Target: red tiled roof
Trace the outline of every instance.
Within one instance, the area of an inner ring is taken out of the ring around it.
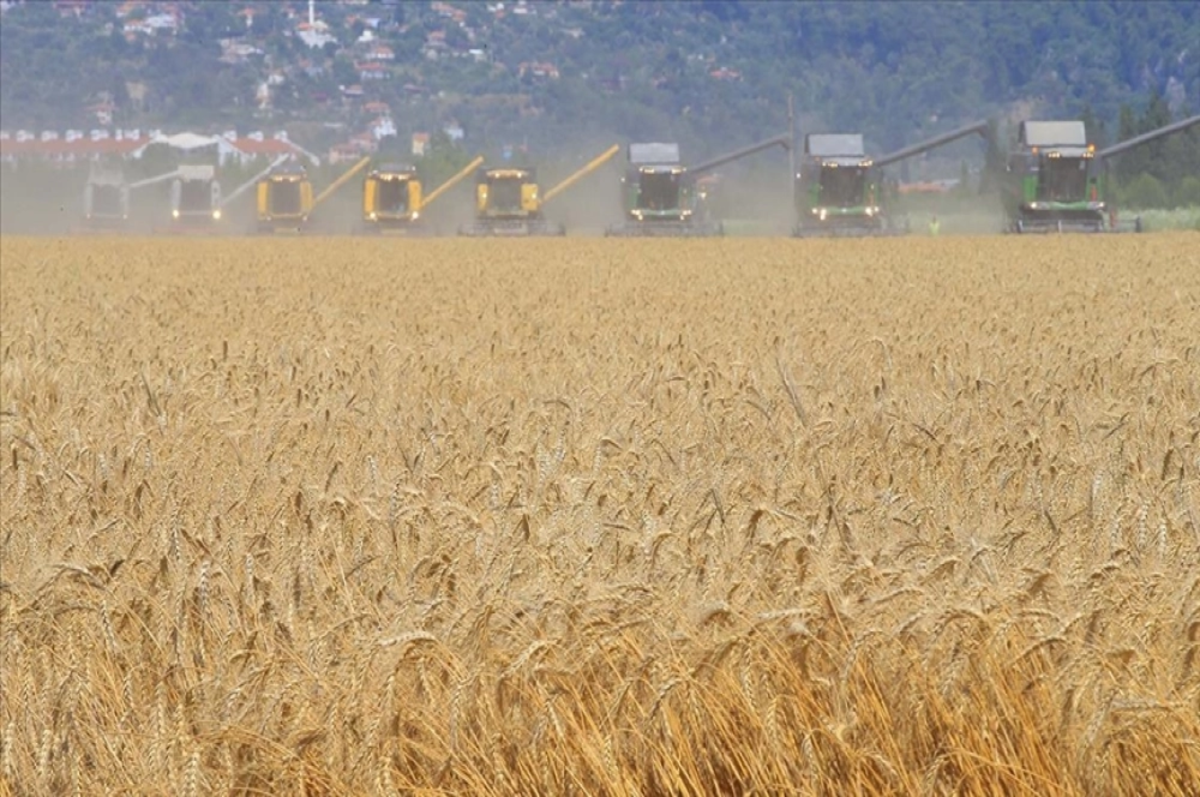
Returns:
[[[79,156],[102,155],[112,155],[127,156],[151,141],[149,137],[119,140],[112,138],[93,141],[88,136],[71,141],[61,139],[49,141],[34,140],[18,141],[14,139],[0,140],[0,156],[56,157],[70,155]]]
[[[271,138],[265,138],[261,140],[246,138],[238,138],[229,142],[232,146],[247,155],[263,155],[267,156],[276,155],[293,154],[299,152],[298,148],[289,142]]]

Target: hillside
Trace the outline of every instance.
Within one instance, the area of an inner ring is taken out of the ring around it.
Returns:
[[[290,127],[316,147],[330,146],[361,130],[400,135],[443,128],[463,132],[473,149],[524,148],[541,154],[586,148],[611,138],[675,138],[696,158],[784,128],[787,95],[795,95],[802,129],[862,129],[874,151],[891,148],[960,122],[987,116],[1093,114],[1111,138],[1123,106],[1140,115],[1156,92],[1175,115],[1200,106],[1200,5],[1193,3],[849,3],[715,2],[671,3],[567,2],[316,2],[311,26],[306,2],[60,2],[4,4],[0,42],[0,111],[5,129],[94,126],[97,119],[128,127]]]

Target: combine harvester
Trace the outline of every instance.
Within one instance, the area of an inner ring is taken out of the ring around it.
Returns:
[[[884,167],[974,134],[987,136],[988,122],[979,122],[932,138],[875,159],[866,156],[862,134],[809,134],[805,135],[803,159],[794,182],[794,195],[797,220],[793,237],[853,237],[903,235],[909,232],[908,222],[895,220],[889,211],[889,196],[881,173]]]
[[[776,146],[790,149],[791,136],[777,136],[738,150],[733,151],[692,167],[682,165],[678,143],[632,143],[628,149],[628,165],[622,181],[622,190],[625,221],[607,228],[605,235],[610,237],[701,236],[724,235],[723,225],[709,217],[705,192],[697,186],[697,177],[730,162]]]
[[[89,171],[89,176],[84,189],[83,204],[83,221],[82,232],[119,232],[127,230],[129,224],[131,187],[121,169],[111,166],[104,166],[93,163]]]
[[[459,234],[467,236],[565,236],[565,226],[548,221],[544,216],[545,205],[584,177],[597,170],[614,156],[620,149],[619,145],[614,145],[541,195],[535,168],[530,167],[512,168],[480,169],[476,175],[476,204],[474,222],[460,228]]]
[[[208,164],[194,164],[180,165],[175,171],[133,184],[132,189],[168,180],[172,181],[170,187],[170,218],[167,224],[154,228],[157,234],[222,234],[226,232],[224,223],[224,208],[264,177],[289,159],[291,155],[284,155],[277,158],[265,169],[245,182],[229,195],[223,197],[215,166]]]
[[[307,171],[302,164],[292,160],[273,169],[258,181],[256,193],[257,229],[259,233],[275,234],[304,232],[308,227],[313,211],[369,164],[370,158],[363,158],[341,175],[319,194],[314,197],[313,185]]]
[[[362,223],[364,232],[381,234],[426,235],[430,233],[427,219],[424,215],[433,202],[464,179],[484,161],[480,155],[428,195],[422,195],[422,183],[413,165],[384,164],[368,173],[363,183],[362,206]]]
[[[1016,148],[1008,159],[1005,201],[1010,233],[1086,232],[1140,232],[1142,228],[1140,217],[1129,224],[1119,223],[1115,204],[1105,201],[1110,183],[1108,168],[1112,158],[1135,147],[1200,124],[1199,114],[1098,151],[1088,141],[1083,121],[1025,121],[1019,125]]]
[[[89,171],[89,176],[83,192],[83,212],[82,225],[71,232],[108,234],[129,232],[131,213],[131,195],[136,190],[174,178],[178,175],[178,170],[130,183],[124,172],[118,165],[103,165],[93,163]]]

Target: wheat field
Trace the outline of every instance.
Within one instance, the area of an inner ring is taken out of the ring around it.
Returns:
[[[98,240],[0,239],[0,500],[0,795],[247,795],[470,794],[493,795],[1198,795],[1200,775],[1200,234],[825,241]]]

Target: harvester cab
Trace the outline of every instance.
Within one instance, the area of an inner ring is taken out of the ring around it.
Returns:
[[[866,154],[862,134],[841,133],[837,134],[807,134],[804,139],[804,150],[794,184],[798,219],[797,236],[812,232],[833,235],[842,233],[869,234],[884,231],[886,218],[881,207],[882,198],[872,170],[873,162]]]
[[[630,144],[627,151],[628,163],[622,182],[624,222],[606,229],[607,236],[707,236],[724,234],[723,225],[709,216],[706,187],[697,184],[698,177],[732,161],[775,146],[790,147],[790,136],[777,136],[742,149],[733,151],[690,168],[682,164],[678,143],[655,142]]]
[[[296,161],[290,161],[274,169],[258,181],[256,191],[257,224],[259,232],[300,231],[307,223],[314,207],[313,185],[304,166]]]
[[[587,175],[593,172],[619,152],[620,147],[615,144],[542,194],[535,167],[504,167],[478,170],[476,174],[475,217],[471,224],[460,229],[460,234],[471,236],[513,235],[517,236],[544,235],[565,236],[565,226],[548,220],[544,216],[545,205]]]
[[[797,237],[822,236],[872,236],[905,234],[908,230],[907,221],[894,218],[889,205],[893,190],[881,171],[885,167],[973,134],[985,136],[989,125],[982,121],[940,135],[876,158],[867,156],[862,135],[857,133],[809,134],[805,136],[804,152],[794,182],[797,221],[793,233]]]
[[[1084,121],[1025,121],[1019,125],[1016,148],[1009,155],[1007,169],[1009,177],[1006,202],[1013,230],[1018,232],[1075,230],[1096,231],[1104,229],[1106,204],[1102,199],[1099,175],[1091,168],[1095,158],[1095,146],[1088,144]]]
[[[464,179],[483,162],[482,157],[476,157],[466,166],[427,195],[423,193],[423,184],[414,165],[406,164],[383,164],[369,171],[363,182],[362,219],[364,231],[380,233],[421,234],[428,232],[426,211],[435,200]]]
[[[100,230],[112,230],[124,228],[128,223],[130,212],[130,185],[120,167],[92,164],[84,191],[83,207],[84,221],[86,228]]]
[[[1132,224],[1123,224],[1118,221],[1115,205],[1108,197],[1109,178],[1108,169],[1113,158],[1131,149],[1200,124],[1200,114],[1159,128],[1098,151],[1088,141],[1083,121],[1025,121],[1019,125],[1016,148],[1010,155],[1007,166],[1008,178],[1005,190],[1005,204],[1011,232],[1093,232],[1142,231],[1141,219],[1136,217]]]
[[[542,204],[536,169],[532,167],[505,167],[489,169],[482,168],[477,171],[475,181],[475,217],[473,223],[461,229],[459,234],[476,236],[487,235],[563,235],[565,228],[547,223],[542,212]]]
[[[293,159],[273,167],[258,180],[256,192],[257,223],[259,232],[275,233],[304,231],[310,223],[317,208],[369,164],[369,158],[363,158],[352,166],[315,197],[312,179],[303,165]]]
[[[413,225],[420,220],[421,199],[421,183],[413,165],[383,164],[368,173],[363,184],[363,221],[368,227],[381,231]]]
[[[211,165],[180,165],[170,188],[171,219],[176,227],[208,227],[220,221],[222,217],[221,202],[221,187],[216,175],[215,167]]]
[[[174,233],[204,233],[217,232],[225,215],[224,208],[290,159],[288,155],[277,158],[264,169],[244,182],[229,194],[223,194],[215,166],[210,164],[181,164],[175,171],[136,183],[131,187],[136,188],[170,179],[170,202],[171,224],[164,231]]]

